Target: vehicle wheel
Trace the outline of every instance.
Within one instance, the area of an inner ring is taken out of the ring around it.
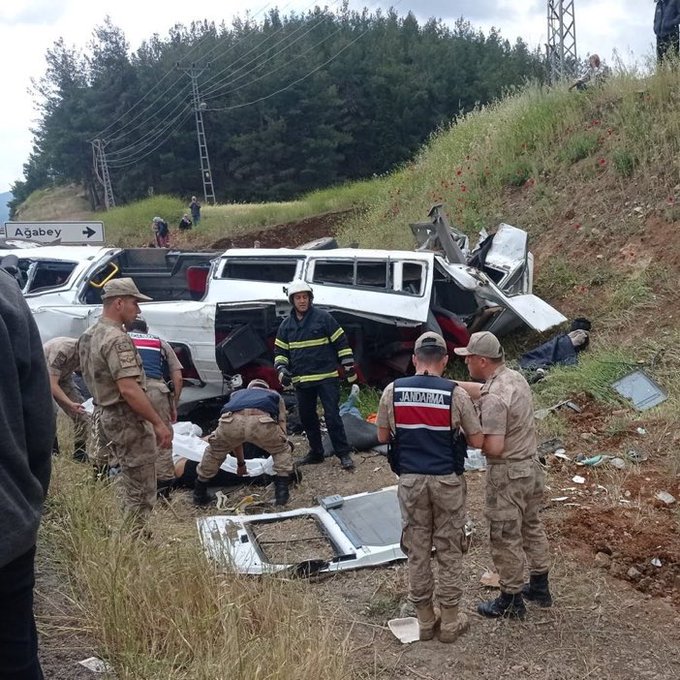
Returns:
[[[323,237],[321,238],[307,242],[297,247],[297,249],[308,250],[327,250],[339,248],[336,239],[332,237]]]

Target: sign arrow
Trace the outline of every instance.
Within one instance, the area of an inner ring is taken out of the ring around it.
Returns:
[[[89,227],[85,227],[87,228],[81,232],[88,238],[88,239],[94,235],[96,233],[95,230],[94,230]]]

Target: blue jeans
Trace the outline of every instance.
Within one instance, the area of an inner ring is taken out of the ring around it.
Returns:
[[[38,657],[37,635],[33,611],[34,566],[35,546],[28,551],[8,564],[0,568],[0,680],[44,680]]]
[[[326,425],[333,447],[335,455],[339,457],[350,453],[350,448],[348,444],[342,420],[339,414],[339,403],[340,391],[339,380],[335,378],[295,388],[298,405],[300,419],[310,445],[310,452],[316,455],[323,456],[323,447],[319,419],[317,413],[317,398],[321,401]]]

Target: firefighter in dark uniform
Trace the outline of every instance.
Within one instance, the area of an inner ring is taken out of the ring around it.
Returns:
[[[343,469],[353,470],[354,466],[342,420],[339,414],[340,387],[338,365],[342,365],[348,383],[354,383],[357,378],[354,366],[354,358],[344,331],[330,314],[313,306],[313,290],[305,281],[294,281],[288,288],[287,293],[293,308],[290,314],[280,325],[275,342],[275,364],[281,385],[285,387],[292,384],[295,388],[301,422],[311,448],[308,453],[298,464],[323,463],[324,456],[319,419],[317,413],[317,399],[321,400],[326,426],[335,452]]]

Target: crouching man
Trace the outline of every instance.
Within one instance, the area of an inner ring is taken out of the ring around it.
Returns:
[[[278,392],[271,390],[265,380],[255,379],[249,383],[247,389],[234,392],[222,410],[217,428],[208,438],[209,444],[197,469],[197,478],[192,499],[196,505],[204,505],[211,502],[207,492],[208,483],[218,472],[228,453],[233,452],[237,460],[237,474],[244,476],[247,470],[242,445],[247,442],[255,444],[269,453],[272,457],[275,476],[275,505],[285,505],[289,499],[289,485],[292,481],[293,464],[290,447],[286,434],[286,406]]]
[[[416,375],[398,379],[385,388],[380,401],[377,419],[378,437],[382,443],[391,443],[390,465],[399,478],[398,496],[402,515],[402,547],[408,558],[409,598],[416,608],[421,640],[432,640],[439,625],[439,641],[448,643],[453,642],[469,627],[467,616],[458,610],[462,592],[462,562],[464,543],[466,484],[463,474],[467,439],[472,446],[479,447],[483,441],[480,423],[470,397],[452,381],[441,377],[448,361],[446,343],[440,335],[428,331],[416,340],[413,358]],[[437,595],[440,608],[441,622],[435,615],[433,604],[434,580],[431,565],[431,553],[434,545],[439,569]]]

